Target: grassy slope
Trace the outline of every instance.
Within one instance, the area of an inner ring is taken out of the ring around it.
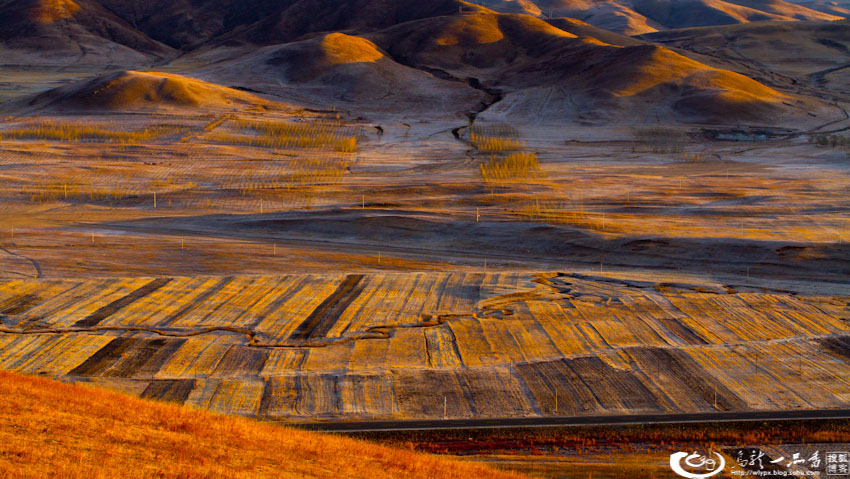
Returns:
[[[279,478],[312,477],[426,478],[521,477],[517,474],[498,472],[485,467],[349,439],[272,426],[242,418],[218,416],[168,404],[146,401],[105,390],[0,372],[0,477],[84,477],[88,478],[125,477]]]

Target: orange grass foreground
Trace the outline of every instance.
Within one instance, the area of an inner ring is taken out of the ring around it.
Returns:
[[[148,401],[89,386],[69,384],[0,371],[0,477],[169,478],[292,478],[296,477],[337,478],[516,478],[524,476],[410,451],[389,448],[362,441],[274,426],[236,417],[219,416],[173,405]]]

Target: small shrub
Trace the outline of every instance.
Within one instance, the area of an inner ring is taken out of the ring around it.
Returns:
[[[495,153],[522,150],[525,147],[524,143],[518,140],[504,137],[492,136],[486,136],[470,133],[470,142],[481,152],[491,152]]]

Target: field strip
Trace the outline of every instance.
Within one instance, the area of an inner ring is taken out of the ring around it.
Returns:
[[[333,326],[341,314],[357,297],[362,291],[362,286],[358,287],[364,276],[360,275],[348,275],[333,294],[324,300],[295,330],[289,338],[294,341],[302,341],[318,337],[324,337]]]
[[[445,324],[455,318],[444,315],[435,321],[430,320],[415,324],[373,326],[364,331],[344,337],[336,338],[327,338],[320,341],[307,341],[287,343],[263,343],[258,337],[261,333],[249,329],[229,326],[217,326],[191,330],[164,329],[139,326],[107,326],[31,329],[20,329],[0,327],[0,334],[23,336],[54,335],[67,335],[106,332],[150,333],[166,337],[192,337],[220,333],[230,333],[247,336],[248,342],[246,346],[254,348],[282,349],[305,348],[322,348],[361,340],[378,339],[388,339],[394,329],[434,328]],[[810,335],[756,340],[717,344],[661,345],[652,347],[663,349],[682,350],[692,349],[741,347],[761,344],[784,344],[796,341],[817,340],[832,340],[841,345],[843,341],[850,341],[847,336],[843,337],[830,334],[817,336]],[[580,358],[606,352],[626,351],[637,346],[608,346],[603,348],[596,349],[591,353],[564,355],[563,358]],[[458,355],[457,345],[452,345],[453,355],[459,359],[446,361],[433,361],[447,364],[462,364]],[[435,333],[435,338],[443,337],[443,333]],[[455,338],[452,333],[448,332],[449,338]],[[448,342],[453,344],[456,340]],[[426,345],[431,341],[426,340]]]
[[[152,293],[161,288],[170,282],[171,278],[162,278],[154,280],[129,294],[114,301],[100,308],[95,312],[76,322],[73,326],[78,327],[86,327],[95,326],[119,310],[136,301]]]

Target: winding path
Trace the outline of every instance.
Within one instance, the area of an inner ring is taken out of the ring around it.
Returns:
[[[21,258],[27,261],[32,265],[36,272],[35,278],[39,279],[43,277],[43,274],[39,263],[35,260],[24,255],[11,251],[5,247],[0,247],[0,251],[1,250],[10,255],[16,257]]]

